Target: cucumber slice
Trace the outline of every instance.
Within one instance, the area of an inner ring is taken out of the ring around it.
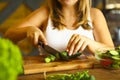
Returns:
[[[55,61],[56,57],[54,55],[50,55],[48,56],[44,59],[46,63],[48,63],[52,61]]]
[[[56,57],[54,55],[50,55],[50,57],[51,61],[55,61]]]
[[[59,61],[60,57],[59,53],[56,53],[55,55],[57,61],[58,59]]]
[[[60,57],[62,61],[63,60],[68,61],[69,59],[69,57],[68,52],[64,51],[60,53]]]
[[[119,55],[119,53],[115,50],[109,50],[109,52],[110,54],[116,56],[114,55]]]
[[[116,56],[111,56],[112,59],[116,60],[120,60],[120,57]]]
[[[68,56],[68,53],[65,51],[64,51],[60,53],[62,54],[60,55],[64,56]]]
[[[46,63],[52,62],[51,61],[50,57],[46,57],[45,60]]]

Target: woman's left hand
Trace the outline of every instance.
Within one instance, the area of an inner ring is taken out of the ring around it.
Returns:
[[[85,50],[85,49],[88,45],[90,41],[91,40],[86,37],[78,34],[73,34],[71,38],[68,43],[67,49],[67,53],[68,51],[69,55],[72,55],[76,53],[77,52],[81,52]]]

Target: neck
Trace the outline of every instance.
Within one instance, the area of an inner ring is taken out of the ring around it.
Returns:
[[[66,6],[62,8],[62,10],[64,17],[75,16],[76,14],[75,15],[75,10],[73,6]]]
[[[64,17],[63,23],[64,22],[66,26],[66,27],[70,29],[74,29],[74,25],[76,21],[76,15],[75,8],[73,7],[63,7],[62,10]]]

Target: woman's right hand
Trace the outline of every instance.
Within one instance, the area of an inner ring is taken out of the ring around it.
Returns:
[[[47,44],[47,43],[46,39],[42,31],[37,27],[30,26],[27,31],[27,37],[30,42],[31,43],[36,46],[37,46],[39,41],[41,41],[45,44]]]

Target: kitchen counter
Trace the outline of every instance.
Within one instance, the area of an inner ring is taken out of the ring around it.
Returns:
[[[72,73],[81,72],[87,70],[89,71],[89,74],[94,75],[96,79],[97,80],[120,80],[120,69],[106,69],[102,67],[97,64],[98,65],[94,65],[94,67],[90,68],[85,69],[87,68],[76,69],[66,70],[58,71],[54,71],[46,72],[47,75],[51,74],[62,73]],[[38,73],[28,74],[20,75],[18,78],[18,80],[44,80],[44,73],[42,72]],[[24,60],[26,60],[25,58]]]

